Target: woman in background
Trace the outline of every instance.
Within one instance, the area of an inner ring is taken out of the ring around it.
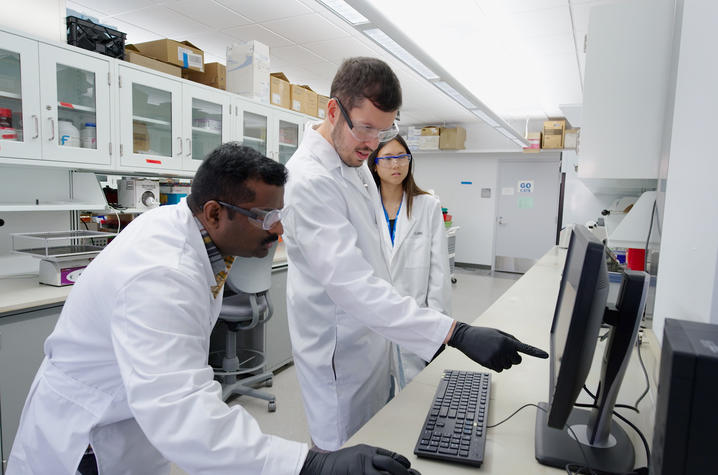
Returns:
[[[451,291],[447,238],[439,200],[416,185],[412,176],[413,160],[407,144],[400,135],[393,139],[380,145],[367,161],[380,192],[380,196],[386,222],[381,228],[383,250],[389,264],[393,285],[400,294],[414,298],[419,306],[432,308],[447,315],[451,315]],[[418,356],[395,345],[392,352],[394,374],[400,390],[428,364]]]

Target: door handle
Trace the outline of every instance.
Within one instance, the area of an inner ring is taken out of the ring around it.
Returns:
[[[54,119],[51,117],[47,118],[50,122],[51,130],[52,132],[52,136],[47,140],[51,142],[54,141],[55,137],[55,132]]]
[[[181,156],[182,154],[182,141],[181,137],[177,137],[178,144],[178,148],[179,150],[177,154],[177,155]]]
[[[32,135],[32,139],[37,139],[39,136],[39,123],[38,116],[36,115],[32,115],[33,120],[35,129],[35,133],[33,137]]]
[[[187,157],[191,157],[192,153],[192,142],[191,138],[188,138],[186,139],[187,143],[187,150],[186,155]]]
[[[502,216],[499,216],[497,221],[499,225],[500,224],[505,224],[505,222]]]

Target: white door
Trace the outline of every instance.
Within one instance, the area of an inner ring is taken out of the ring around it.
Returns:
[[[202,86],[196,86],[188,84],[183,84],[183,122],[185,142],[182,169],[189,171],[196,171],[204,158],[221,144],[230,140],[230,96],[226,93],[218,90],[214,91]]]
[[[10,127],[0,131],[0,157],[14,158],[41,159],[39,75],[38,60],[38,42],[0,31],[0,115],[10,122]]]
[[[40,74],[42,85],[40,92],[42,108],[43,138],[43,159],[47,160],[100,165],[110,165],[110,159],[110,65],[109,61],[45,44],[40,44]]]
[[[524,273],[544,254],[556,243],[560,188],[560,160],[511,160],[499,160],[497,207],[494,246],[494,270],[500,271]]]
[[[159,171],[174,170],[180,171],[182,167],[185,144],[183,138],[182,115],[182,82],[123,66],[119,66],[120,100],[120,165],[133,168],[140,167]]]
[[[276,154],[276,158],[281,164],[286,164],[289,159],[296,151],[301,140],[304,120],[300,117],[293,114],[276,111],[277,133],[271,137],[276,139],[276,148],[272,147]]]
[[[244,145],[254,149],[266,156],[270,158],[277,159],[269,148],[268,140],[271,133],[270,122],[270,115],[273,111],[269,107],[265,107],[258,104],[244,102],[239,104],[239,119],[241,140]]]

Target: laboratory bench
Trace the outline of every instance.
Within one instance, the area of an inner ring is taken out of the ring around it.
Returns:
[[[0,453],[2,457],[2,473],[12,445],[24,403],[31,384],[44,356],[43,344],[54,328],[72,286],[56,287],[38,283],[38,275],[9,278],[0,278],[0,428]],[[273,371],[291,362],[292,357],[286,310],[286,286],[287,260],[284,246],[280,244],[275,253],[272,268],[272,286],[270,293],[274,306],[274,314],[270,321],[253,336],[254,346],[261,346],[266,352],[266,370]]]
[[[414,467],[424,475],[476,473],[493,474],[540,474],[567,473],[563,470],[541,465],[534,459],[534,427],[537,408],[527,407],[499,426],[488,429],[483,466],[478,470],[474,467],[416,457],[413,451],[444,369],[464,370],[491,373],[491,386],[489,400],[488,425],[494,424],[510,415],[526,403],[547,402],[549,391],[549,361],[525,356],[521,364],[501,373],[493,372],[474,363],[456,349],[448,348],[415,377],[401,392],[371,419],[347,442],[346,446],[363,443],[384,447],[407,456]],[[522,341],[549,351],[549,334],[567,250],[554,247],[543,257],[487,310],[474,321],[474,325],[495,327],[512,334]],[[656,373],[659,350],[653,332],[644,331],[641,353],[651,379],[650,391],[639,406],[640,414],[625,410],[620,412],[639,427],[650,443],[652,436],[656,388]],[[634,349],[617,401],[633,405],[645,388],[645,379]],[[594,356],[594,361],[586,386],[595,389],[599,376],[603,345],[600,341]],[[636,452],[636,466],[645,466],[645,452],[639,437],[628,427],[621,423],[631,438]],[[590,402],[583,392],[578,402]]]

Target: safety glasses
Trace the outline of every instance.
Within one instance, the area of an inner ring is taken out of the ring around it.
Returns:
[[[408,166],[412,159],[412,154],[399,154],[401,155],[376,157],[375,160],[375,165],[388,168],[396,164],[401,167]]]
[[[335,97],[331,99],[335,100],[349,128],[350,132],[356,140],[366,142],[376,140],[380,142],[385,142],[390,140],[397,136],[399,131],[395,122],[390,128],[382,130],[367,126],[358,125],[354,125],[345,109],[339,100]]]
[[[280,222],[282,217],[281,210],[276,209],[270,210],[264,210],[256,208],[248,209],[240,207],[222,201],[216,200],[219,204],[230,209],[248,217],[249,221],[253,224],[267,231],[271,229],[279,222]]]

